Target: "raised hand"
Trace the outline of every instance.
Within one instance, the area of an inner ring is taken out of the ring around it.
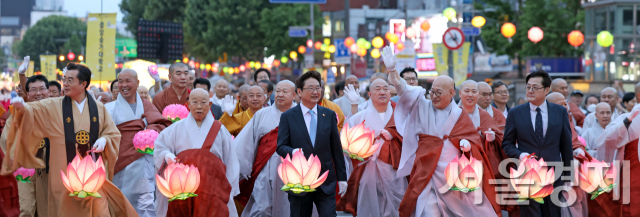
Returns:
[[[22,64],[19,68],[18,70],[19,74],[25,74],[27,70],[29,67],[30,60],[30,56],[25,56],[24,58],[24,62]]]
[[[359,102],[360,95],[359,94],[359,89],[355,89],[352,84],[349,84],[344,90],[345,96],[350,100],[351,104],[358,104]]]
[[[233,98],[231,95],[226,95],[223,102],[224,110],[229,116],[232,116],[233,112],[235,108],[235,106]]]

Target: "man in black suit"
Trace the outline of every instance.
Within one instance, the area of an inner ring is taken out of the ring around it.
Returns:
[[[209,91],[211,87],[211,84],[209,80],[204,78],[198,78],[193,82],[194,86],[194,90],[196,88],[201,88],[205,90]],[[214,103],[211,103],[211,108],[212,116],[213,114],[215,120],[219,120],[223,113],[222,112],[222,108],[218,105]]]
[[[317,103],[323,94],[321,84],[321,74],[315,71],[309,71],[298,78],[296,82],[297,92],[301,99],[301,103],[281,115],[279,126],[276,152],[283,157],[301,151],[307,158],[312,154],[317,155],[321,163],[321,173],[328,170],[328,177],[320,187],[314,192],[310,192],[303,196],[289,194],[290,210],[292,217],[308,217],[312,215],[313,204],[315,203],[319,216],[323,217],[336,216],[336,206],[335,193],[337,180],[339,187],[339,193],[343,195],[347,188],[347,177],[344,158],[340,141],[340,136],[337,127],[336,113],[328,108],[318,106]]]
[[[538,159],[542,158],[547,162],[563,162],[564,167],[569,167],[573,158],[572,141],[572,137],[570,123],[568,119],[567,110],[562,106],[548,102],[544,99],[549,92],[551,80],[548,74],[543,71],[538,71],[529,74],[526,78],[526,94],[529,102],[515,107],[510,110],[507,117],[502,147],[508,157],[523,160],[527,155],[535,153]],[[528,200],[528,205],[520,205],[520,215],[524,217],[561,216],[561,209],[551,201],[550,196],[544,198],[544,205],[532,200]],[[555,173],[563,172],[565,176],[570,176],[570,171],[564,172],[560,168],[556,168]],[[554,183],[554,187],[561,186],[564,182],[559,179]]]

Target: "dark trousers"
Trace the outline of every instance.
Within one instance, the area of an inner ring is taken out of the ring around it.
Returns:
[[[561,217],[561,208],[554,204],[552,202],[550,198],[552,196],[548,196],[543,199],[545,204],[541,204],[533,200],[528,200],[530,205],[519,205],[521,217]],[[562,198],[562,193],[558,195]]]
[[[315,203],[319,217],[336,217],[336,200],[335,198],[336,194],[334,190],[330,194],[326,194],[321,188],[317,188],[315,192],[310,192],[303,196],[294,196],[291,194],[287,195],[290,203],[290,217],[311,217],[313,212],[313,204]]]

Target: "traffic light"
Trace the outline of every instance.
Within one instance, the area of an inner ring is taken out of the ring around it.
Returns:
[[[178,23],[159,21],[154,21],[140,20],[138,23],[138,32],[137,36],[138,50],[138,58],[145,59],[158,59],[162,62],[166,64],[169,60],[182,59],[183,42],[183,33],[182,24]]]

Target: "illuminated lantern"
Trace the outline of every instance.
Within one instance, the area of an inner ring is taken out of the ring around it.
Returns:
[[[403,43],[401,42],[397,44],[396,47],[399,51],[405,50],[404,49],[405,47]]]
[[[361,57],[364,57],[367,53],[367,49],[363,48],[359,48],[357,52],[357,55]]]
[[[169,199],[168,201],[170,202],[177,199],[180,200],[184,200],[188,198],[197,196],[195,192],[199,186],[200,182],[200,174],[197,168],[193,165],[187,166],[181,163],[168,164],[163,174],[164,177],[160,177],[157,173],[156,178],[157,186],[160,192]]]
[[[162,113],[163,116],[167,118],[174,123],[178,121],[187,117],[189,113],[188,109],[183,105],[177,104],[171,104],[164,108],[164,109]],[[224,69],[226,74],[228,69],[225,67]]]
[[[375,132],[371,130],[362,123],[350,128],[346,122],[341,131],[340,136],[341,143],[343,150],[343,152],[347,153],[350,158],[359,160],[360,161],[364,161],[364,159],[374,154],[380,146],[380,143],[374,143]]]
[[[195,66],[194,64],[195,67],[193,68],[200,68],[200,63],[199,62],[195,62]]]
[[[609,164],[610,163],[601,162],[593,158],[590,162],[584,161],[580,166],[578,178],[579,178],[579,187],[588,193],[592,195],[591,199],[594,199],[601,194],[608,192],[612,190],[615,184],[616,178],[616,170],[614,166]]]
[[[65,59],[66,58],[62,55],[60,55],[59,58],[60,61],[64,61]]]
[[[445,169],[445,174],[446,180],[450,190],[460,191],[465,193],[470,192],[477,190],[481,186],[481,182],[483,177],[483,166],[482,162],[470,156],[470,161],[465,155],[461,155],[459,159],[454,157],[454,159],[449,163]]]
[[[68,57],[69,60],[72,61],[75,59],[75,54],[73,52],[69,52],[67,57]]]
[[[206,70],[211,70],[211,64],[206,64],[205,67]]]
[[[328,48],[328,45],[326,44],[322,44],[321,49],[319,50],[326,52]]]
[[[610,32],[606,31],[601,31],[597,36],[597,42],[600,46],[604,47],[608,47],[612,45],[614,37],[613,36]]]
[[[444,16],[450,20],[453,20],[451,19],[456,18],[456,13],[455,9],[452,8],[452,7],[448,7],[444,9],[443,14]]]
[[[536,43],[542,40],[544,36],[543,30],[542,30],[538,27],[532,27],[528,32],[528,37],[532,42]]]
[[[249,64],[249,68],[253,68],[255,66],[255,62],[253,61],[252,60]]]
[[[255,69],[259,69],[261,67],[261,63],[257,62],[256,62],[254,66]]]
[[[18,168],[13,174],[15,176],[16,180],[25,183],[32,183],[30,180],[33,176],[35,173],[35,169],[26,169],[22,167]]]
[[[291,59],[296,59],[297,57],[297,53],[295,51],[291,51],[289,56],[290,56]]]
[[[399,37],[397,35],[393,34],[392,35],[389,40],[391,43],[397,43],[399,39]]]
[[[136,150],[140,153],[153,155],[154,147],[154,143],[159,134],[157,131],[150,129],[145,129],[147,130],[140,131],[137,133],[135,135],[132,142]]]
[[[350,47],[350,52],[353,53],[357,53],[358,49],[358,48],[357,44],[352,44]]]
[[[405,31],[405,27],[406,26],[402,25],[400,26],[396,29],[397,31],[395,32],[400,33],[406,32]]]
[[[379,49],[374,49],[371,51],[371,55],[373,58],[377,58],[376,59],[380,57],[381,54],[380,53]]]
[[[336,52],[336,49],[335,45],[329,45],[327,50],[329,51],[327,52],[334,53]]]
[[[372,45],[370,41],[369,43],[368,40],[365,44],[364,48],[368,50],[369,49],[370,49]]]
[[[584,36],[580,31],[576,30],[573,31],[568,34],[568,41],[572,46],[577,47],[581,45],[584,41]]]
[[[298,47],[298,52],[302,54],[306,52],[306,48],[305,47],[301,45],[301,46]]]
[[[421,28],[423,31],[428,31],[430,29],[430,25],[428,21],[424,21],[423,23],[422,21]]]
[[[471,20],[471,24],[475,27],[479,28],[485,25],[486,21],[486,19],[484,17],[480,16],[476,16]]]
[[[190,60],[186,57],[183,58],[183,63],[188,63],[189,61]]]
[[[543,198],[548,196],[553,192],[554,176],[554,167],[548,167],[542,158],[539,161],[534,158],[527,157],[520,163],[517,170],[511,167],[510,176],[512,187],[517,191],[519,199],[530,199],[542,204],[543,203]]]
[[[199,68],[202,70],[206,68],[205,66],[207,65],[203,63],[202,65],[201,63]]]
[[[516,31],[516,29],[515,25],[509,22],[503,24],[501,28],[501,32],[504,37],[509,38],[513,37],[515,35]]]
[[[366,46],[367,40],[363,38],[359,38],[356,43],[358,46],[359,47],[364,48]]]
[[[356,42],[355,41],[352,37],[348,37],[344,40],[344,44],[348,47],[349,47]]]
[[[390,40],[391,36],[392,38],[393,33],[389,32],[385,33],[385,39]]]
[[[381,37],[377,36],[378,37],[373,38],[371,42],[371,44],[372,44],[374,48],[380,48],[384,45],[384,41]]]
[[[281,63],[286,64],[288,62],[288,58],[284,56],[280,59]]]
[[[415,30],[412,28],[410,27],[406,29],[405,32],[406,36],[411,39],[415,38],[416,34]]]
[[[222,71],[223,73],[227,73],[228,72],[228,68],[227,67],[223,67]]]
[[[77,196],[80,198],[84,198],[88,196],[99,197],[97,198],[103,197],[97,192],[102,186],[106,179],[106,173],[101,155],[95,163],[91,157],[85,157],[83,160],[78,153],[67,168],[67,175],[61,170],[61,176],[64,187],[72,193],[68,196]]]
[[[316,50],[320,50],[322,46],[322,43],[318,41],[319,42],[315,42],[314,47]]]
[[[299,151],[294,154],[292,159],[288,153],[285,159],[281,157],[281,163],[278,167],[278,174],[285,185],[280,189],[283,191],[291,191],[297,194],[304,192],[313,192],[326,180],[329,171],[326,171],[320,176],[321,167],[321,163],[318,157],[312,154],[307,160],[302,152]]]
[[[280,66],[280,60],[274,60],[273,62],[273,66],[278,67]]]
[[[324,43],[322,44],[327,44],[328,46],[331,42],[331,39],[329,38],[324,38]]]
[[[313,48],[313,40],[309,39],[308,39],[306,43],[307,47],[311,48],[312,46]]]
[[[79,55],[78,58],[78,60],[82,62],[84,60],[84,56],[83,55]]]
[[[245,65],[240,65],[239,68],[240,71],[245,71],[246,69]]]

